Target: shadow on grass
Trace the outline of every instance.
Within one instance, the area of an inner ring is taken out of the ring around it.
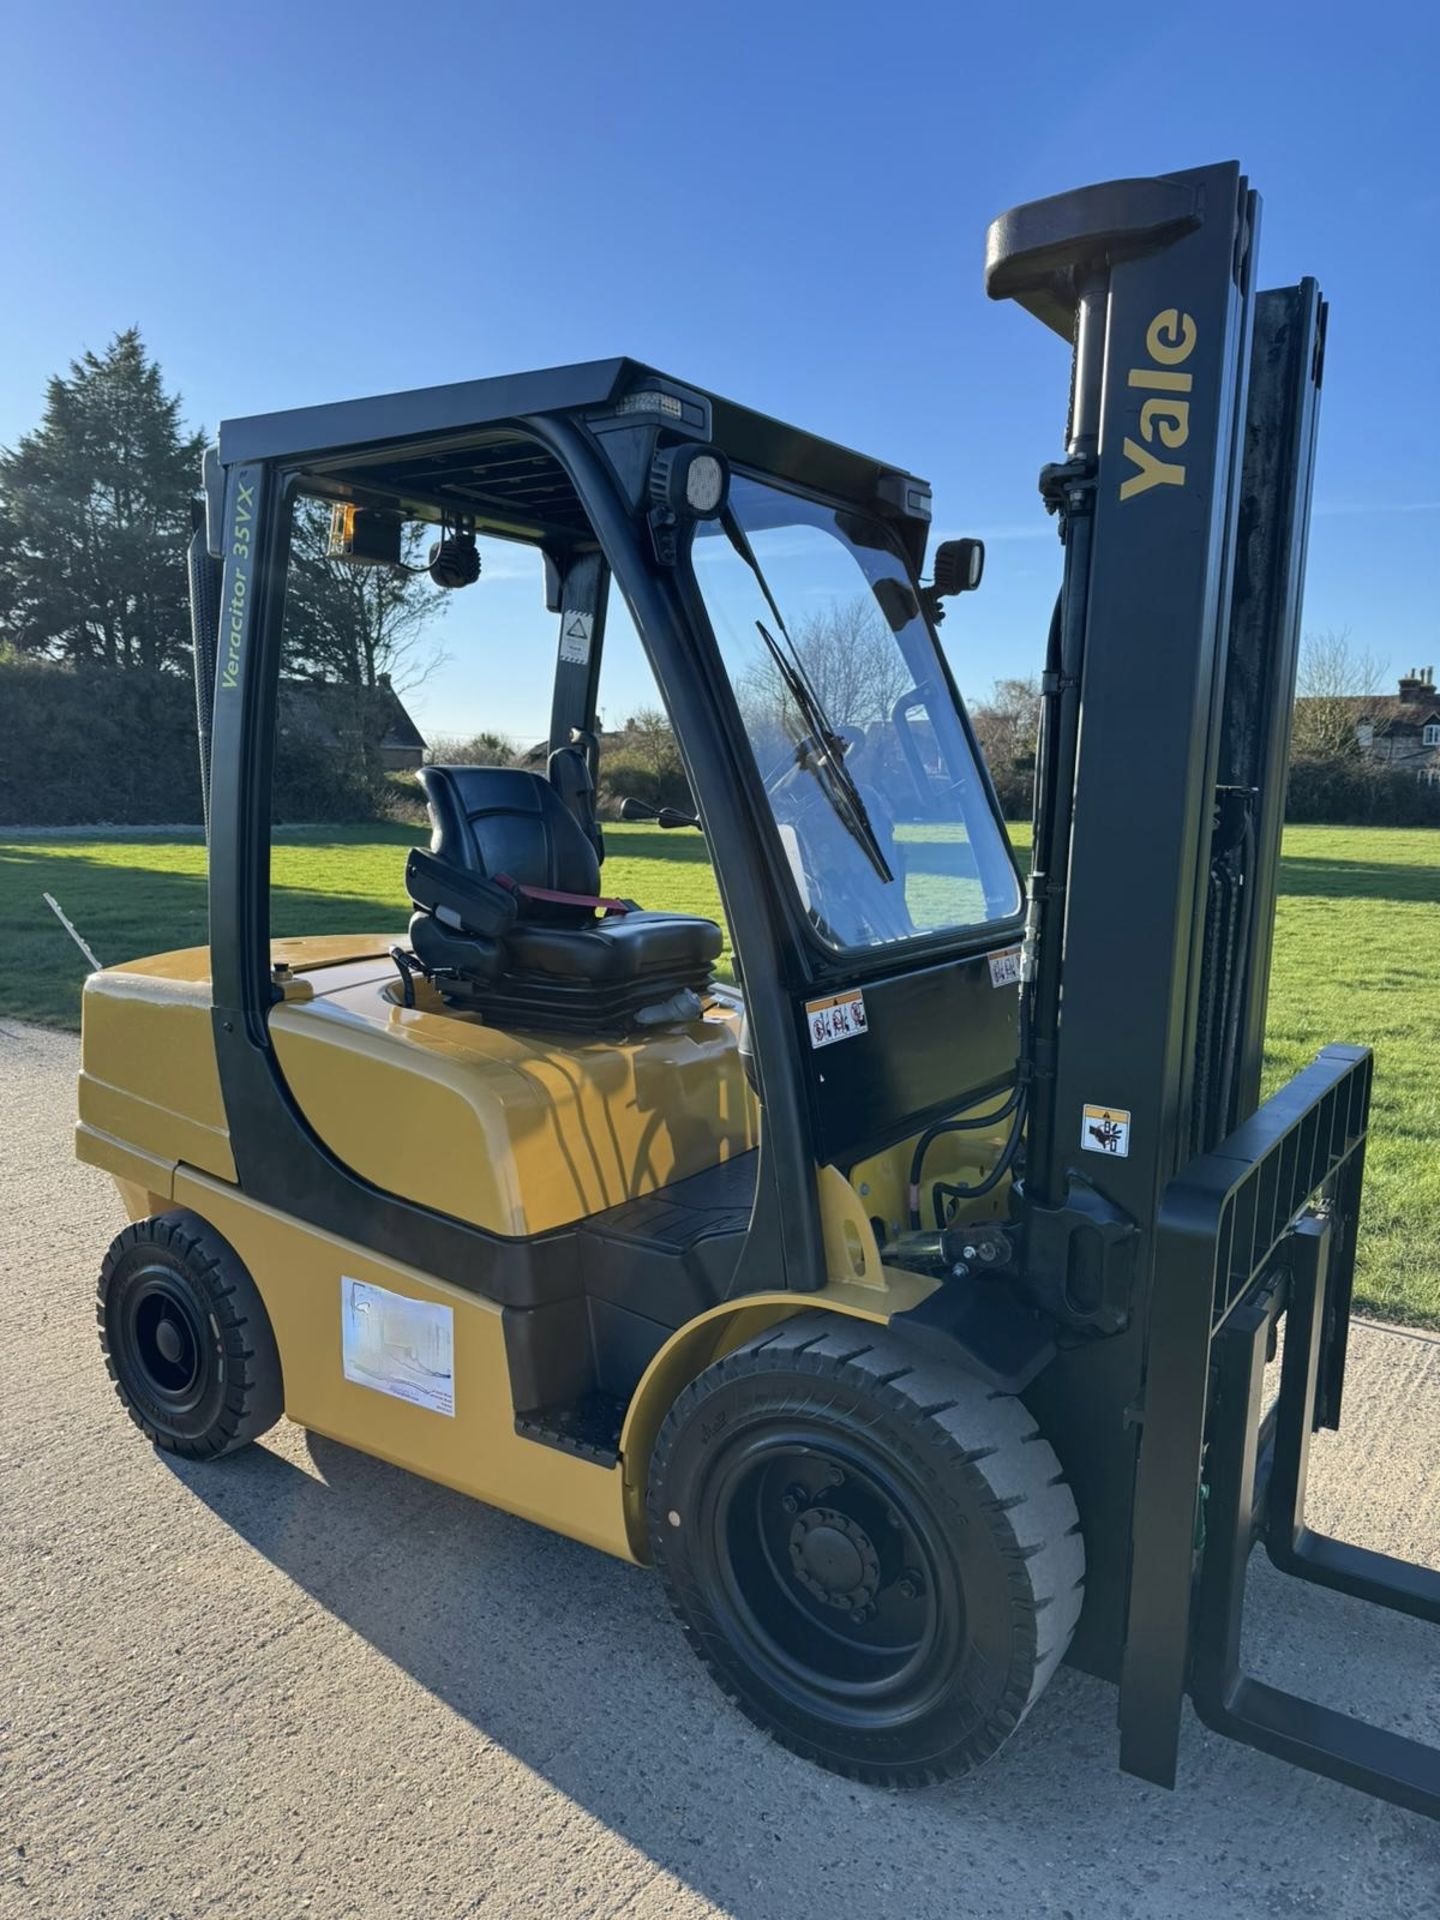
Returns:
[[[208,943],[208,891],[205,873],[120,865],[84,854],[55,855],[38,846],[8,847],[0,861],[0,1015],[76,1029],[87,963],[42,898],[52,892],[103,965],[111,966],[149,955]],[[403,898],[403,850],[415,837],[403,831],[397,841],[394,895],[338,893],[303,885],[273,884],[270,897],[271,934],[279,939],[313,934],[380,933],[402,936],[409,914]],[[360,841],[373,845],[373,833],[334,841],[337,852]]]
[[[706,840],[698,830],[684,828],[670,829],[627,827],[623,835],[606,830],[606,854],[618,860],[637,858],[662,860],[668,863],[712,865]]]
[[[1281,896],[1328,899],[1369,899],[1381,901],[1440,903],[1440,836],[1437,836],[1437,862],[1429,867],[1388,862],[1369,862],[1306,856],[1286,856],[1281,860],[1278,889]]]

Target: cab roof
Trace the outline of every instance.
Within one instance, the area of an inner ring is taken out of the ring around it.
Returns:
[[[620,357],[234,419],[221,424],[218,456],[224,466],[275,460],[305,464],[348,488],[387,490],[437,510],[474,511],[482,523],[503,503],[503,518],[533,522],[534,535],[577,533],[579,504],[559,463],[522,430],[527,416],[570,414],[603,421],[656,424],[719,444],[731,460],[847,500],[883,504],[909,518],[928,519],[929,488],[899,469],[674,379],[634,359]]]

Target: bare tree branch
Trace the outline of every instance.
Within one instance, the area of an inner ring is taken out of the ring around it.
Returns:
[[[1356,723],[1365,717],[1356,701],[1375,700],[1380,696],[1388,664],[1368,651],[1353,646],[1348,629],[1329,629],[1305,636],[1299,664],[1292,744],[1294,757],[1335,759],[1359,754]]]

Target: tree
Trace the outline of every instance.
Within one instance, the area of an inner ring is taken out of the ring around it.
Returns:
[[[285,671],[292,676],[373,688],[387,681],[401,693],[415,689],[446,657],[427,637],[430,624],[445,613],[449,599],[419,569],[434,529],[407,523],[402,539],[403,567],[357,566],[327,558],[331,507],[315,498],[300,498],[295,511],[285,606]]]
[[[1363,716],[1355,702],[1379,697],[1386,665],[1367,651],[1352,647],[1348,629],[1328,630],[1306,636],[1300,657],[1292,739],[1292,758],[1338,760],[1359,754],[1356,724]]]
[[[1031,808],[1041,695],[1038,680],[1032,676],[997,679],[990,700],[974,703],[969,714],[1006,818],[1023,818]]]
[[[971,722],[987,762],[996,776],[1003,772],[1033,773],[1040,712],[1040,689],[1038,680],[1033,676],[996,679],[990,699],[971,706]]]
[[[662,708],[645,706],[628,718],[624,727],[620,747],[634,762],[659,778],[671,777],[681,771],[679,751],[668,716]]]
[[[521,755],[515,740],[492,730],[487,730],[471,736],[436,736],[432,738],[425,757],[428,764],[448,765],[510,767],[519,763]]]
[[[183,430],[179,395],[165,392],[159,366],[148,357],[138,328],[117,334],[102,356],[88,351],[49,382],[43,423],[0,457],[0,633],[19,650],[117,669],[186,667],[190,645],[185,551],[190,531],[190,502],[197,489],[203,436]]]
[[[889,718],[895,702],[913,684],[910,670],[872,595],[862,593],[848,600],[838,600],[790,624],[795,649],[829,719],[837,727],[860,730]],[[751,664],[736,690],[752,736],[783,729],[783,717],[794,708],[779,670],[767,656]]]

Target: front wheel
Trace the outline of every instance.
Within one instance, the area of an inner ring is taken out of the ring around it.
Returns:
[[[717,1361],[679,1396],[659,1436],[652,1465],[649,1515],[653,1553],[685,1632],[718,1681],[750,1718],[789,1748],[833,1771],[878,1785],[920,1786],[972,1770],[993,1754],[1029,1711],[1069,1644],[1083,1595],[1084,1553],[1076,1507],[1053,1452],[1022,1404],[960,1371],[921,1361],[893,1335],[864,1321],[806,1312]]]

